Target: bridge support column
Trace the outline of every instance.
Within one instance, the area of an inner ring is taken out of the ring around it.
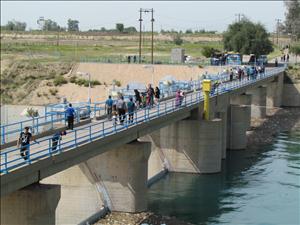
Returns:
[[[267,108],[267,114],[270,114],[273,107],[279,107],[282,105],[282,101],[283,83],[283,74],[279,75],[278,76],[273,82],[267,84],[267,98],[266,102]]]
[[[226,159],[227,142],[227,111],[223,112],[220,112],[216,113],[217,118],[220,118],[222,122],[221,127],[222,131],[221,132],[221,143],[222,155],[222,159]]]
[[[60,198],[60,186],[58,185],[33,184],[27,187],[14,192],[7,196],[1,198],[1,224],[4,225],[18,224],[27,225],[51,225],[55,224],[55,211]]]
[[[215,119],[210,121],[188,120],[183,120],[161,129],[151,134],[152,139],[156,146],[160,148],[166,158],[167,165],[169,171],[175,172],[198,173],[215,173],[221,171],[222,150],[221,146],[222,142],[222,123],[221,119]]]
[[[235,105],[240,105],[248,107],[245,110],[245,111],[248,127],[246,128],[250,128],[251,124],[251,95],[247,94],[244,94],[240,95],[234,95],[230,97],[230,104]]]
[[[266,116],[266,87],[260,87],[249,91],[248,93],[252,95],[251,113],[251,117],[254,118],[265,118]]]
[[[107,205],[111,211],[134,212],[139,212],[147,209],[147,198],[146,200],[147,186],[148,161],[151,151],[151,143],[147,142],[140,142],[136,141],[104,153],[92,158],[81,164],[81,169],[102,193],[104,199],[105,205]]]
[[[227,144],[228,149],[236,150],[245,149],[247,145],[247,143],[246,132],[248,127],[249,115],[247,114],[248,106],[231,105],[228,114],[228,130],[227,135],[228,139],[228,146]]]

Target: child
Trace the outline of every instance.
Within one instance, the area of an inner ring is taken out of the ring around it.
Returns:
[[[116,125],[117,123],[118,113],[117,112],[116,105],[113,105],[112,108],[112,115],[113,125]]]

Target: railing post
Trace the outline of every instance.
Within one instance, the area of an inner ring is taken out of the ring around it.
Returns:
[[[2,144],[5,144],[5,126],[2,126]]]
[[[4,153],[5,167],[5,174],[9,173],[8,172],[8,167],[7,162],[8,164],[7,159],[7,152]]]
[[[74,133],[75,139],[74,140],[76,148],[77,146],[77,130],[75,130]]]
[[[53,120],[53,114],[51,114],[51,131],[54,127]]]
[[[157,105],[157,115],[159,118],[159,102]]]
[[[59,139],[58,142],[58,149],[60,153],[62,152],[61,145],[61,139]]]
[[[52,152],[51,143],[51,139],[52,138],[48,139],[48,146],[49,156],[52,156]]]
[[[165,114],[167,114],[166,107],[166,100],[165,103]]]
[[[36,127],[37,125],[36,130],[37,135],[39,132],[39,117],[37,117],[37,120]]]
[[[91,134],[92,136],[91,131],[91,126],[89,126],[89,139],[91,143],[92,139]]]
[[[147,105],[144,110],[144,121],[146,121],[147,117],[147,110],[146,112],[147,108]]]
[[[28,151],[28,155],[26,156],[28,156],[27,160],[28,164],[31,164],[31,158],[30,149],[31,145],[29,143],[28,148],[26,151]],[[26,154],[25,153],[25,155],[26,155]]]
[[[135,124],[138,124],[137,115],[137,110],[133,113],[135,113]]]
[[[104,126],[104,122],[102,122],[102,132],[103,138],[105,135]]]

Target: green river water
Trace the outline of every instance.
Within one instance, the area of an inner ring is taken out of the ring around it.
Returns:
[[[218,174],[207,175],[203,175],[176,173],[171,173],[150,187],[148,197],[149,210],[159,214],[170,216],[174,216],[182,220],[195,224],[253,224],[257,225],[262,224],[280,224],[284,225],[295,224],[300,224],[300,129],[292,132],[280,133],[276,140],[270,145],[257,147],[243,151],[231,151],[227,152],[227,159],[223,161],[222,172]]]

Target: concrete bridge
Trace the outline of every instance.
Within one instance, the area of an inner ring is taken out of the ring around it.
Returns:
[[[187,93],[181,106],[177,106],[173,98],[166,100],[151,108],[142,109],[135,112],[133,124],[127,121],[124,125],[114,125],[111,121],[105,120],[93,122],[78,127],[64,138],[56,152],[51,152],[51,137],[43,137],[30,146],[30,156],[25,162],[19,155],[19,150],[13,147],[1,150],[1,224],[70,224],[79,223],[88,217],[100,211],[103,206],[113,211],[138,212],[146,210],[147,206],[146,194],[148,185],[152,183],[166,171],[192,173],[217,173],[221,171],[221,162],[226,159],[226,149],[239,150],[246,148],[246,132],[250,125],[250,118],[264,118],[268,112],[268,108],[278,107],[282,106],[283,73],[284,67],[268,69],[265,74],[261,74],[254,80],[248,80],[234,81],[220,85],[210,97],[210,103],[211,107],[209,120],[203,120],[203,96],[201,91]]]

